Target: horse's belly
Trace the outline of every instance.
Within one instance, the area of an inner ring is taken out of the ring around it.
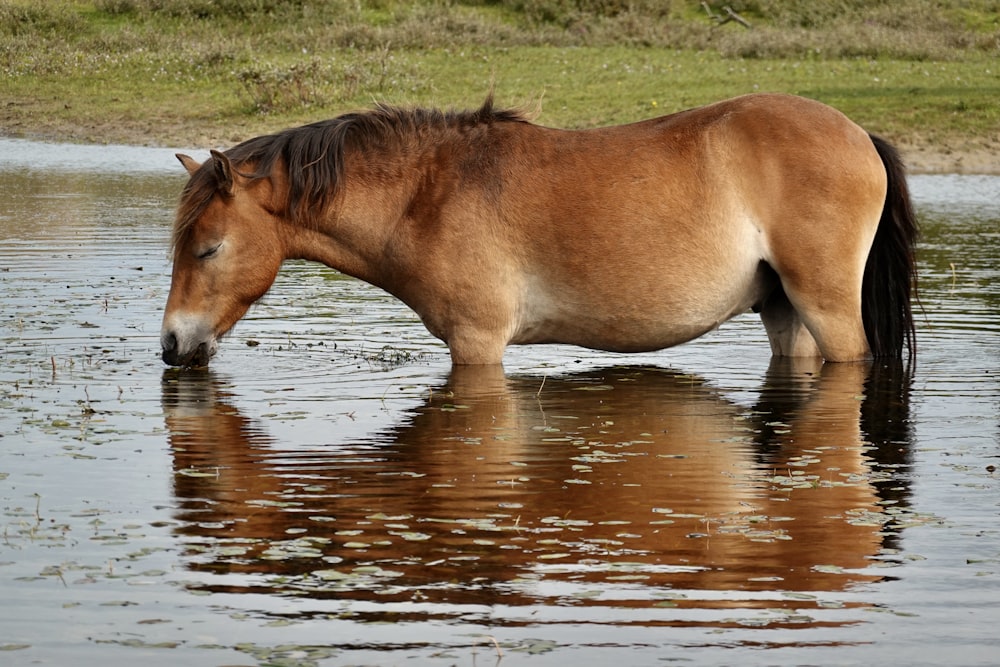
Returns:
[[[617,318],[603,322],[588,321],[582,328],[580,321],[570,322],[553,320],[529,327],[522,331],[512,340],[511,344],[561,343],[614,352],[643,352],[657,350],[682,344],[700,336],[718,326],[719,322],[690,324],[682,326],[676,325],[652,327],[642,326],[624,319]]]
[[[536,298],[532,308],[521,319],[521,325],[510,343],[517,344],[546,343],[562,343],[615,352],[646,352],[674,346],[690,341],[716,328],[723,322],[748,309],[752,302],[750,299],[728,299],[729,303],[689,304],[685,307],[665,306],[651,307],[645,302],[607,304],[577,303]]]
[[[628,262],[592,260],[583,275],[557,262],[542,271],[524,276],[520,285],[518,311],[510,343],[563,343],[617,352],[634,352],[658,350],[687,342],[714,329],[727,320],[757,304],[777,286],[777,275],[761,260],[762,252],[757,246],[752,224],[737,226],[736,242],[715,245],[710,253],[689,253],[683,258],[666,251],[639,253]]]

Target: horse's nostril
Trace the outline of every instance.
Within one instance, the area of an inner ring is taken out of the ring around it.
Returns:
[[[173,366],[179,365],[179,360],[177,356],[177,339],[175,334],[171,332],[161,337],[161,346],[162,350],[161,359],[167,364]]]

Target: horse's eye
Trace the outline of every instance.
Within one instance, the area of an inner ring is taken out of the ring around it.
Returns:
[[[196,257],[200,260],[208,259],[214,256],[218,251],[221,246],[221,243],[210,247],[199,253]]]

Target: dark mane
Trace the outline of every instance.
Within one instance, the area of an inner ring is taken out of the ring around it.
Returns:
[[[387,148],[403,148],[427,130],[460,129],[503,122],[528,122],[525,113],[511,109],[494,109],[492,93],[478,110],[458,112],[419,108],[409,109],[379,104],[369,112],[352,113],[248,140],[224,152],[243,177],[251,179],[269,178],[278,163],[284,166],[289,188],[284,216],[297,221],[305,220],[310,211],[321,209],[330,203],[344,174],[344,152],[347,147],[365,148],[378,145]],[[219,190],[210,159],[190,179],[181,196],[173,238],[175,248]],[[250,166],[252,171],[242,172],[242,166]]]

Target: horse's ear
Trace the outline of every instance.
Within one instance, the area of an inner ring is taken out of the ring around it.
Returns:
[[[234,190],[234,170],[228,157],[219,151],[211,150],[211,155],[213,159],[215,173],[218,183],[219,190],[228,195],[232,195]]]
[[[195,160],[189,156],[184,154],[179,153],[175,155],[190,175],[192,175],[198,170],[201,165]]]

